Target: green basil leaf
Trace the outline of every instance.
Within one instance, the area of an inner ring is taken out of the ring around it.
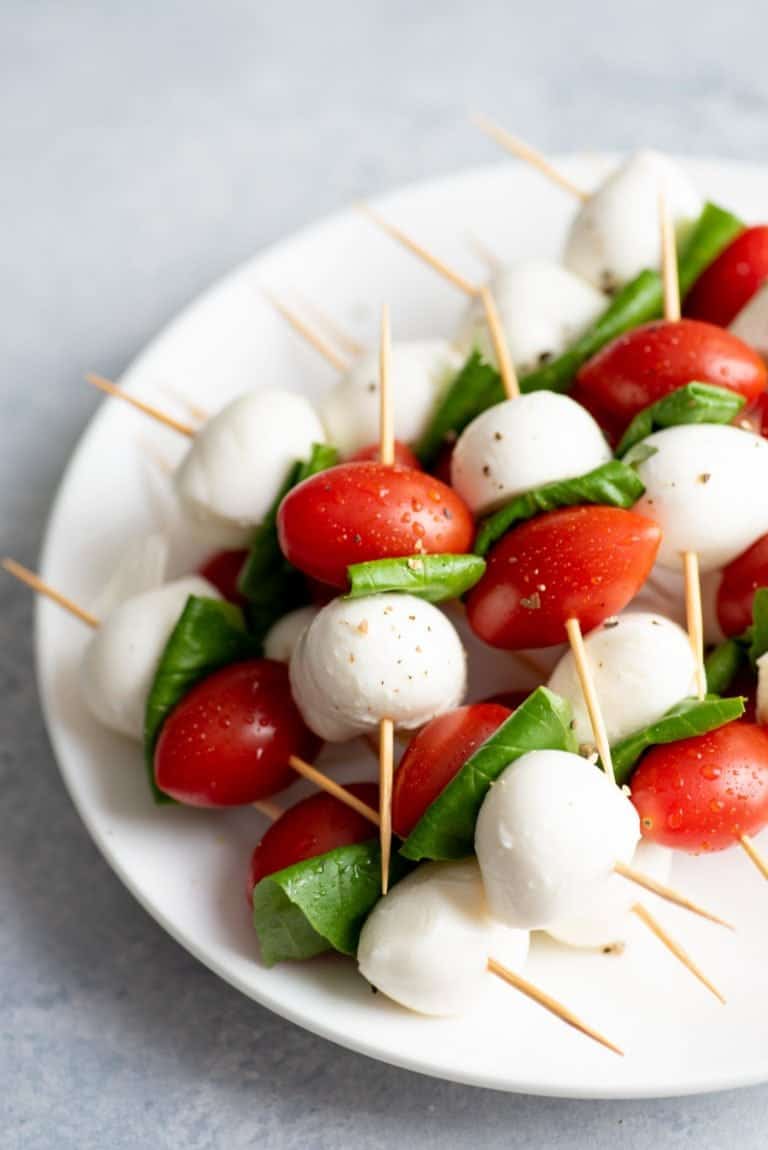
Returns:
[[[572,715],[570,704],[544,687],[538,687],[482,746],[478,748],[425,812],[401,847],[401,854],[415,861],[422,859],[459,859],[473,854],[475,825],[479,811],[488,789],[508,765],[527,752],[539,749],[577,750],[576,738],[571,727]]]
[[[253,890],[253,925],[259,939],[263,962],[269,967],[283,960],[302,960],[331,949],[350,955],[355,954],[360,932],[366,919],[381,895],[381,866],[379,845],[376,840],[341,847],[321,855],[305,860],[267,876]],[[390,887],[410,869],[404,860],[394,855],[390,872]]]
[[[458,598],[478,582],[485,570],[486,563],[476,555],[464,554],[426,554],[407,557],[376,560],[348,566],[350,589],[345,598],[353,599],[384,592],[405,592],[435,603]]]
[[[623,461],[626,466],[635,469],[641,464],[658,453],[658,448],[644,442],[639,442],[628,450]]]
[[[768,651],[768,588],[762,587],[756,590],[753,605],[753,622],[744,637],[749,643],[747,654],[754,669],[759,658]]]
[[[250,630],[259,642],[263,642],[264,637],[273,623],[291,610],[308,602],[308,595],[304,578],[284,557],[279,546],[277,531],[277,515],[280,504],[288,491],[306,479],[334,465],[339,457],[336,449],[326,444],[313,444],[310,460],[294,464],[268,513],[252,538],[248,555],[238,581],[238,589],[248,601],[246,613]]]
[[[623,739],[611,750],[616,780],[619,785],[627,783],[636,764],[644,752],[654,746],[676,742],[694,736],[706,733],[738,718],[744,713],[744,702],[741,697],[721,698],[714,696],[708,696],[703,700],[688,698],[675,705],[657,721]]]
[[[730,212],[711,202],[707,202],[695,226],[689,233],[680,253],[678,270],[680,290],[683,297],[689,292],[698,278],[721,252],[746,228],[744,222]]]
[[[630,508],[644,492],[645,488],[635,470],[620,461],[613,460],[582,476],[550,483],[515,497],[498,511],[483,521],[479,528],[474,547],[476,555],[486,555],[491,546],[512,527],[541,513],[558,508],[583,504],[602,504],[623,508]]]
[[[190,596],[160,658],[148,696],[145,715],[144,743],[145,757],[151,789],[158,804],[174,801],[157,788],[154,777],[154,751],[163,723],[173,708],[195,684],[223,666],[255,656],[258,652],[256,643],[246,629],[243,615],[239,608],[226,601]]]
[[[745,659],[745,652],[742,643],[732,638],[725,641],[712,649],[705,659],[705,668],[708,693],[716,695],[724,695],[730,686]]]
[[[444,443],[459,435],[477,415],[506,398],[499,372],[484,360],[479,352],[475,350],[471,354],[445,393],[416,449],[416,453],[425,468],[432,465]]]
[[[633,419],[622,437],[616,450],[616,456],[622,456],[634,446],[658,429],[687,424],[729,424],[744,405],[746,399],[731,390],[699,382],[692,382],[677,389],[639,412]]]

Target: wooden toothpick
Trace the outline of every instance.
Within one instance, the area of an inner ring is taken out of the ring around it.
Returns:
[[[509,351],[504,331],[492,291],[488,286],[483,286],[480,290],[480,296],[504,389],[507,399],[514,399],[519,397],[520,393],[519,383]]]
[[[152,405],[126,392],[111,381],[95,373],[88,373],[85,378],[88,383],[107,394],[120,399],[151,418],[188,438],[195,438],[198,428],[181,421]]]
[[[768,881],[768,860],[757,847],[752,838],[746,834],[742,834],[739,838],[739,842],[747,855],[763,876]]]
[[[309,324],[296,312],[290,308],[279,298],[265,289],[264,296],[276,310],[307,343],[313,347],[326,361],[340,373],[347,371],[350,365],[349,360],[336,349],[332,345],[324,336]]]
[[[703,615],[698,553],[687,551],[683,553],[683,559],[686,620],[689,639],[695,662],[696,690],[698,699],[704,699],[707,692],[706,671],[704,661],[704,638]]]
[[[389,718],[382,718],[379,725],[379,815],[381,862],[381,878],[382,894],[386,895],[388,890],[392,834],[392,796],[394,765],[394,722]]]
[[[288,761],[293,770],[306,779],[319,789],[324,791],[350,808],[378,827],[380,821],[379,816],[375,810],[356,796],[352,792],[297,756],[291,755]]]
[[[392,465],[395,461],[394,415],[392,394],[390,365],[391,361],[391,341],[389,311],[388,306],[384,303],[381,314],[379,362],[379,435],[380,439],[379,454],[381,464]]]
[[[10,558],[4,558],[1,565],[7,572],[39,594],[47,598],[63,608],[72,615],[90,627],[96,629],[101,625],[98,618],[41,579],[37,574]]]
[[[588,713],[595,743],[606,774],[615,784],[615,776],[605,723],[583,639],[579,620],[574,617],[566,621],[565,628],[573,655],[578,677]]]
[[[621,862],[615,862],[614,867],[614,872],[629,881],[651,892],[672,904],[689,911],[707,920],[731,930],[735,929],[732,924],[704,908],[673,888],[661,883],[656,879]]]
[[[676,241],[675,233],[664,192],[660,190],[658,195],[661,247],[661,260],[664,307],[664,320],[675,322],[681,320],[681,306]]]
[[[509,153],[538,170],[552,182],[565,190],[570,194],[584,202],[591,198],[591,193],[579,186],[555,166],[539,151],[485,116],[475,116],[472,123]]]
[[[726,1004],[726,999],[720,991],[702,971],[680,944],[675,940],[649,911],[643,905],[638,903],[632,907],[632,911],[659,940],[722,1004]]]
[[[274,822],[284,814],[284,810],[279,805],[268,800],[261,800],[252,802],[251,806],[270,821]]]
[[[339,324],[337,320],[329,315],[314,302],[302,294],[294,292],[294,297],[299,301],[304,312],[310,316],[318,326],[324,329],[337,346],[354,358],[364,355],[366,348]]]

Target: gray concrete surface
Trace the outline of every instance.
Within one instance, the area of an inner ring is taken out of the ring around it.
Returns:
[[[721,7],[690,2],[619,5],[583,0],[437,2],[175,2],[91,3],[3,0],[0,4],[0,525],[2,550],[34,563],[50,501],[68,454],[97,400],[79,382],[86,365],[117,373],[160,326],[213,278],[266,243],[361,194],[493,157],[492,149],[465,124],[468,109],[495,113],[546,148],[627,147],[643,141],[682,151],[764,159],[768,80],[765,64],[765,12],[761,0]],[[623,1104],[570,1103],[504,1096],[436,1082],[375,1064],[311,1037],[243,999],[193,961],[140,910],[98,856],[63,792],[40,719],[32,673],[30,597],[8,580],[1,580],[0,602],[0,1146],[28,1150],[271,1148],[302,1150],[348,1147],[456,1150],[460,1147],[721,1148],[727,1141],[749,1150],[767,1145],[768,1088],[690,1100]]]

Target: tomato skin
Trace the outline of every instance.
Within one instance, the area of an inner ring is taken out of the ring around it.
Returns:
[[[748,228],[739,234],[704,271],[697,280],[685,299],[684,311],[687,316],[724,327],[729,326],[738,314],[768,278],[768,226],[761,225]]]
[[[364,842],[376,837],[376,828],[365,818],[328,794],[321,792],[312,795],[291,807],[270,826],[253,852],[249,872],[249,893],[262,878],[301,861],[324,854],[339,847]],[[378,786],[374,783],[346,783],[346,789],[375,809],[378,809]]]
[[[692,380],[729,388],[744,396],[748,404],[754,402],[765,389],[768,378],[765,364],[754,350],[724,329],[692,319],[684,319],[677,322],[660,321],[644,325],[626,333],[608,344],[579,370],[573,394],[614,437],[620,435],[638,411]]]
[[[408,445],[396,439],[394,446],[395,463],[401,466],[410,468],[418,471],[422,470],[420,461]],[[360,449],[349,458],[347,462],[371,461],[379,463],[380,453],[380,445],[376,443]]]
[[[710,733],[654,748],[644,757],[631,780],[632,801],[639,812],[643,836],[661,845],[693,853],[722,850],[732,845],[743,834],[757,834],[768,821],[768,736],[762,728],[742,720],[730,723]]]
[[[455,492],[428,474],[396,465],[388,466],[375,462],[358,462],[339,465],[304,481],[287,494],[278,511],[278,530],[280,545],[287,559],[307,575],[338,588],[347,588],[347,568],[350,564],[384,558],[408,556],[417,553],[466,552],[471,549],[475,528],[469,509]]]
[[[238,579],[243,566],[248,556],[248,551],[244,549],[219,551],[208,558],[198,569],[198,573],[212,584],[226,600],[238,606],[245,606],[247,601],[241,594],[238,588]]]
[[[652,567],[661,541],[661,531],[657,524],[634,512],[605,506],[581,506],[557,510],[536,517],[509,532],[491,549],[485,574],[470,592],[467,601],[467,618],[474,632],[489,645],[511,650],[550,646],[567,640],[565,624],[570,617],[578,618],[585,633],[624,608],[643,584]]]
[[[439,716],[427,723],[411,740],[402,758],[394,777],[392,801],[392,815],[394,832],[405,839],[427,809],[444,789],[470,757],[498,728],[512,713],[508,708],[495,703],[477,703],[464,706]]]
[[[291,783],[297,777],[287,762],[290,754],[312,760],[322,743],[305,725],[291,694],[287,666],[270,660],[256,659],[226,666],[195,685],[171,712],[162,727],[156,747],[154,765],[156,783],[160,790],[184,804],[205,807],[223,807],[240,805],[267,798]]]
[[[756,589],[768,586],[768,534],[766,534],[724,568],[716,599],[717,618],[722,631],[727,636],[740,635],[752,622],[752,607]]]

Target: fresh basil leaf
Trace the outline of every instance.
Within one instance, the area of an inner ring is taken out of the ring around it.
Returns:
[[[730,686],[737,673],[745,661],[745,652],[742,643],[735,639],[728,639],[712,649],[705,659],[705,669],[708,694],[724,695]]]
[[[252,538],[248,554],[238,581],[238,589],[248,601],[246,612],[249,628],[258,641],[262,642],[273,623],[291,610],[309,602],[305,579],[284,557],[279,545],[277,530],[277,516],[280,504],[288,491],[311,476],[327,469],[336,463],[338,456],[336,449],[328,445],[314,443],[309,461],[294,464],[268,513]]]
[[[174,801],[157,788],[154,776],[154,752],[161,728],[169,713],[195,684],[223,666],[252,657],[259,653],[253,638],[247,631],[242,613],[238,607],[226,601],[190,596],[160,658],[148,696],[145,715],[144,740],[145,757],[151,789],[158,804]]]
[[[721,252],[746,228],[744,222],[730,212],[711,202],[706,202],[695,226],[689,233],[680,253],[678,270],[680,290],[683,297],[689,292],[698,278]]]
[[[741,697],[721,698],[713,695],[701,700],[694,698],[684,699],[669,710],[657,721],[621,740],[611,751],[616,781],[620,785],[627,783],[636,764],[644,752],[654,746],[676,742],[694,736],[706,733],[738,718],[744,713],[744,702]]]
[[[747,652],[751,664],[754,670],[759,658],[768,651],[768,588],[763,587],[756,589],[753,605],[753,622],[744,639],[749,638],[749,644]]]
[[[699,382],[692,382],[677,389],[640,411],[631,422],[621,439],[616,450],[616,456],[622,456],[634,446],[658,429],[687,424],[729,424],[744,405],[746,399],[731,390]]]
[[[658,453],[658,448],[640,441],[628,450],[623,461],[626,466],[635,469],[640,465]]]
[[[432,465],[444,443],[459,435],[478,414],[505,399],[505,394],[500,375],[496,369],[485,361],[478,351],[474,350],[469,357],[445,393],[417,447],[416,453],[425,468]]]
[[[381,866],[379,845],[376,840],[342,847],[298,863],[267,876],[253,890],[253,925],[259,939],[262,958],[267,967],[285,960],[302,960],[331,949],[350,955],[356,952],[360,932],[367,917],[381,895]],[[410,869],[404,860],[394,855],[390,872],[390,887]]]
[[[481,578],[485,570],[486,563],[476,555],[464,554],[426,554],[407,557],[376,560],[348,566],[350,589],[345,598],[352,599],[385,592],[405,592],[434,603],[459,598]]]
[[[583,504],[600,504],[629,509],[646,490],[635,470],[623,463],[613,460],[584,475],[566,480],[556,481],[517,496],[498,511],[483,521],[479,528],[474,547],[476,555],[486,555],[491,546],[512,527],[541,513],[558,508]]]
[[[415,861],[426,858],[439,860],[458,859],[473,854],[475,825],[480,808],[489,788],[507,766],[527,752],[539,749],[577,750],[576,739],[571,726],[572,716],[570,705],[545,687],[538,687],[469,759],[425,812],[401,847],[401,854]]]

